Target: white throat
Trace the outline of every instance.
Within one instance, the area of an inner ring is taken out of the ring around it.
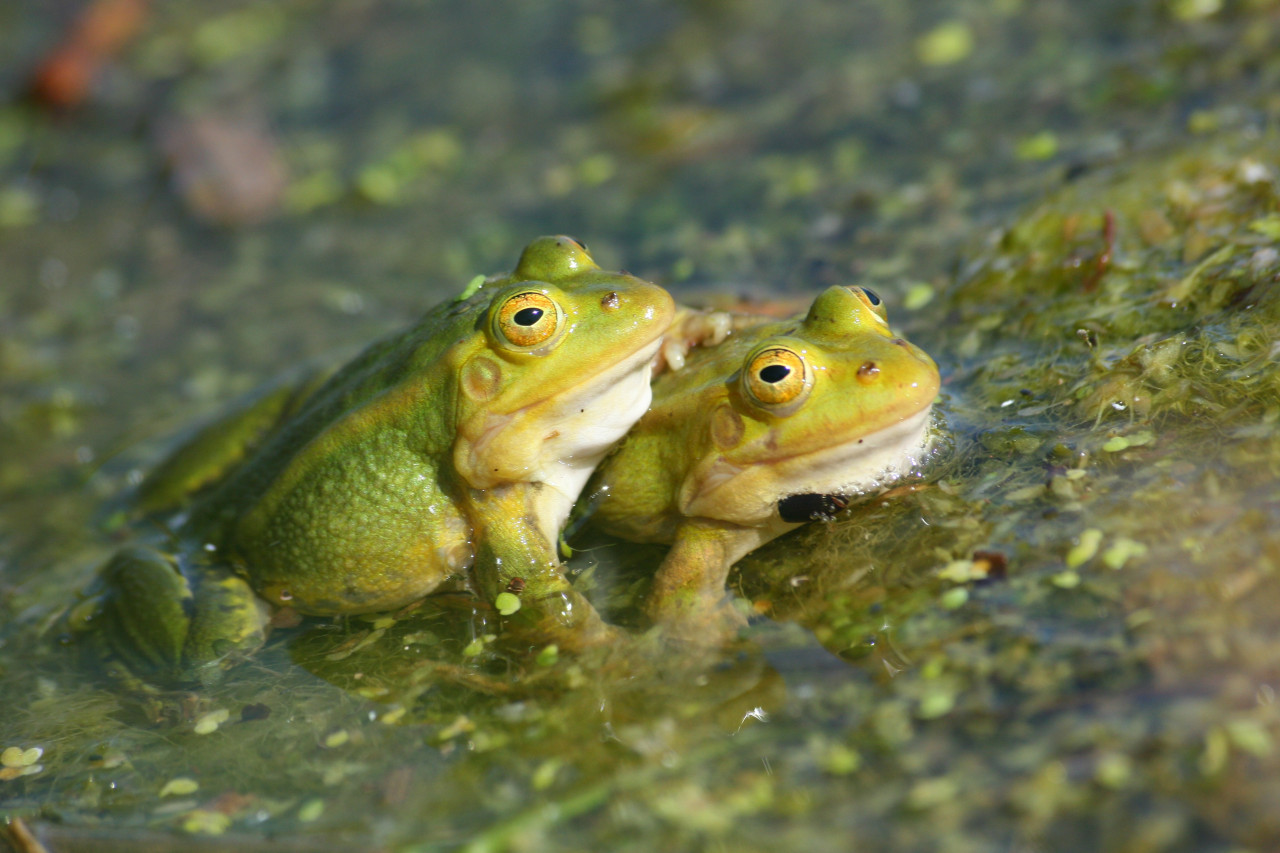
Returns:
[[[648,410],[652,398],[650,386],[651,362],[663,340],[659,337],[626,359],[597,375],[581,390],[560,400],[547,420],[555,426],[544,439],[538,459],[539,470],[530,479],[543,484],[536,497],[536,512],[542,531],[550,542],[555,542],[572,507],[593,471],[609,451]]]

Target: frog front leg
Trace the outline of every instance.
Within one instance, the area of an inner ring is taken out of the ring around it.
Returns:
[[[658,569],[644,609],[647,616],[669,633],[682,639],[713,644],[729,639],[745,624],[745,619],[733,605],[725,589],[729,569],[739,559],[769,538],[759,529],[705,519],[695,518],[684,521],[678,528],[673,545]]]
[[[228,661],[259,648],[264,638],[268,609],[243,580],[222,566],[195,560],[182,560],[152,547],[139,545],[121,549],[104,565],[69,617],[70,627],[87,643],[97,644],[93,650],[109,669],[126,680],[141,678],[166,683],[197,681],[208,684],[217,680]]]
[[[574,651],[596,646],[618,636],[618,629],[606,623],[587,599],[573,587],[563,573],[555,543],[536,524],[536,489],[523,485],[472,491],[471,512],[476,550],[471,572],[476,590],[492,605],[503,592],[516,595],[520,609],[505,615],[507,625],[519,635],[533,642],[554,643],[563,650]]]

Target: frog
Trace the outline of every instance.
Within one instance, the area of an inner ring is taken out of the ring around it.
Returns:
[[[738,322],[723,342],[689,349],[681,367],[655,377],[652,406],[598,469],[583,498],[591,525],[623,540],[671,545],[655,574],[643,608],[644,617],[677,639],[720,638],[744,622],[724,590],[730,567],[754,549],[813,520],[830,517],[858,497],[872,494],[917,469],[930,453],[931,409],[941,387],[938,366],[923,350],[891,331],[883,301],[871,288],[835,284],[816,296],[804,314],[782,319],[757,318],[753,324]]]
[[[503,628],[522,640],[571,648],[604,642],[614,631],[566,578],[557,549],[560,530],[592,470],[649,406],[651,365],[676,312],[668,292],[628,273],[602,270],[580,242],[556,235],[531,241],[510,273],[474,279],[460,298],[433,307],[412,327],[372,345],[338,370],[284,384],[196,435],[144,480],[135,500],[161,540],[127,545],[108,560],[70,614],[74,633],[103,643],[122,672],[160,682],[210,681],[262,644],[271,625],[284,615],[329,616],[395,611],[446,589],[469,594],[503,615]]]

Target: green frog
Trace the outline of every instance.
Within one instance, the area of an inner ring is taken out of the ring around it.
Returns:
[[[504,626],[536,642],[557,642],[562,648],[597,643],[613,632],[566,580],[556,552],[561,526],[595,466],[649,406],[651,365],[676,312],[665,290],[623,272],[602,271],[581,244],[563,236],[532,241],[511,273],[476,281],[461,298],[438,306],[408,330],[375,344],[325,379],[295,383],[212,425],[158,468],[140,489],[138,505],[163,524],[165,543],[127,547],[110,559],[71,616],[71,627],[106,645],[128,672],[169,681],[212,680],[224,665],[260,645],[273,613],[352,614],[391,610],[416,602],[447,583],[470,590],[492,606],[503,593]]]
[[[722,343],[690,350],[682,367],[655,378],[653,405],[597,471],[588,491],[592,524],[626,540],[672,544],[656,575],[645,607],[648,617],[680,634],[712,636],[741,622],[734,609],[723,606],[725,580],[732,564],[753,549],[802,524],[841,509],[850,496],[869,493],[909,472],[926,453],[931,406],[941,386],[937,367],[927,354],[891,331],[881,299],[869,288],[834,286],[816,297],[805,316],[738,326]]]

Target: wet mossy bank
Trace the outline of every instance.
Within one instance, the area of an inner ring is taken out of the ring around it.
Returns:
[[[1222,139],[1123,163],[1068,185],[989,237],[962,265],[955,283],[928,311],[916,335],[944,366],[943,416],[951,441],[935,481],[860,509],[839,524],[816,526],[742,563],[737,582],[759,611],[805,624],[830,651],[863,667],[869,690],[858,694],[846,743],[861,755],[861,782],[902,810],[888,839],[931,849],[978,849],[993,837],[1031,839],[1049,849],[1269,849],[1277,836],[1277,638],[1280,632],[1280,144],[1266,140]]]

